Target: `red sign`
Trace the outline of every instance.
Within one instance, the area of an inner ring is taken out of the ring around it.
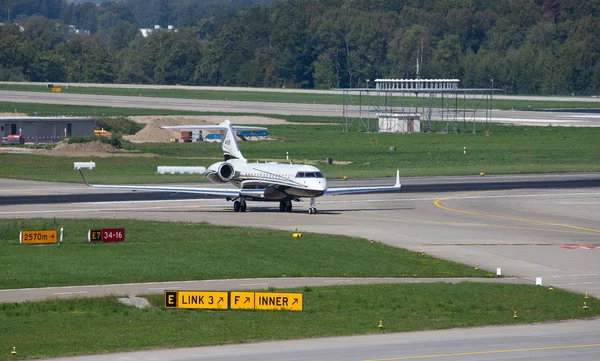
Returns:
[[[102,242],[121,242],[125,240],[125,229],[123,228],[116,228],[114,229],[102,229]]]

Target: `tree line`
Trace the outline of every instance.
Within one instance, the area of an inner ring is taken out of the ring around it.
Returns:
[[[463,88],[488,88],[493,86],[517,94],[596,94],[600,92],[600,0],[317,0],[233,1],[205,7],[194,11],[195,0],[133,0],[97,5],[90,3],[64,4],[59,0],[26,0],[39,3],[37,13],[28,13],[19,26],[6,23],[0,27],[0,80],[10,80],[203,85],[309,88],[321,89],[363,87],[375,78],[415,78],[418,60],[421,78],[458,78]],[[143,38],[139,28],[159,24],[164,28]],[[167,24],[175,25],[177,31],[166,31]],[[14,0],[0,0],[0,5],[7,3]],[[90,31],[76,33],[75,29]]]

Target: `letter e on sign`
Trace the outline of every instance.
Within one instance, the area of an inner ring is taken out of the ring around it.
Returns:
[[[169,291],[165,290],[164,292],[165,302],[165,308],[177,308],[177,291]]]
[[[94,229],[89,229],[88,234],[88,241],[91,242],[98,242],[102,241],[102,230]]]

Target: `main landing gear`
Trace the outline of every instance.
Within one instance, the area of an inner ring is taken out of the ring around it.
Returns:
[[[289,200],[285,201],[281,201],[279,206],[280,212],[291,212],[292,208],[292,202]]]
[[[317,214],[317,211],[315,203],[315,199],[313,198],[310,199],[309,214]]]
[[[246,202],[244,199],[242,199],[234,201],[234,211],[237,212],[245,212],[247,207]]]

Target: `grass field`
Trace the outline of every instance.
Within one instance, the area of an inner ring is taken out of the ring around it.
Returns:
[[[317,337],[440,329],[456,327],[529,323],[600,316],[600,302],[594,298],[587,299],[588,311],[582,310],[583,296],[558,290],[550,291],[544,287],[519,285],[463,283],[455,284],[427,284],[339,286],[292,289],[304,293],[305,310],[301,312],[255,311],[214,311],[165,309],[162,295],[149,296],[153,308],[138,309],[118,303],[115,297],[34,302],[15,304],[0,304],[0,351],[0,360],[12,360],[9,351],[16,345],[19,359],[50,357],[147,349],[184,347]],[[378,321],[383,320],[383,331],[377,328]],[[519,318],[512,318],[516,309]]]
[[[131,220],[96,219],[83,220],[27,219],[0,219],[0,262],[2,269],[0,289],[35,287],[160,281],[218,279],[256,277],[482,277],[488,275],[471,267],[426,256],[363,239],[340,236],[304,233],[302,239],[293,239],[290,232],[255,228],[242,228],[218,226],[201,223],[155,222]],[[39,246],[20,245],[18,239],[19,231],[25,229],[59,229],[63,223],[66,230],[63,245]],[[87,233],[89,228],[126,228],[126,242],[117,244],[92,244],[87,241]]]
[[[215,91],[209,90],[169,89],[142,89],[99,87],[62,87],[62,93],[110,95],[155,97],[215,100],[223,100],[265,102],[336,104],[344,104],[344,96],[337,94],[309,93],[261,92],[226,90],[219,90]],[[507,100],[494,98],[493,103],[493,108],[506,110],[510,109],[521,110],[554,109],[565,109],[569,108],[584,109],[600,109],[600,103],[596,102],[562,101],[536,101],[511,99]],[[0,84],[0,90],[52,92],[46,85],[22,85]],[[462,108],[463,104],[462,99],[458,99],[457,107]],[[433,105],[438,106],[442,103],[436,98]],[[409,101],[417,102],[414,96]],[[421,98],[418,102],[429,102]],[[469,101],[467,107],[472,106]]]
[[[269,126],[269,133],[276,140],[240,143],[240,147],[245,157],[251,161],[276,160],[285,162],[286,151],[293,163],[311,163],[319,167],[328,178],[357,177],[392,177],[399,168],[402,176],[460,175],[485,173],[490,174],[513,173],[575,172],[600,171],[598,156],[600,152],[600,128],[538,127],[495,126],[491,135],[465,133],[453,134],[381,134],[350,132],[343,133],[339,124],[325,125],[311,125],[290,124]],[[35,155],[0,154],[0,164],[11,170],[1,176],[9,178],[70,182],[82,182],[79,173],[73,170],[73,161],[96,161],[97,168],[87,173],[88,180],[93,183],[137,183],[188,182],[205,181],[204,176],[156,175],[156,165],[207,166],[222,159],[221,145],[217,143],[195,143],[181,144],[175,143],[133,145],[137,151],[157,154],[159,157],[51,157]],[[340,164],[326,164],[329,157]],[[390,152],[390,147],[397,147],[395,152]]]

